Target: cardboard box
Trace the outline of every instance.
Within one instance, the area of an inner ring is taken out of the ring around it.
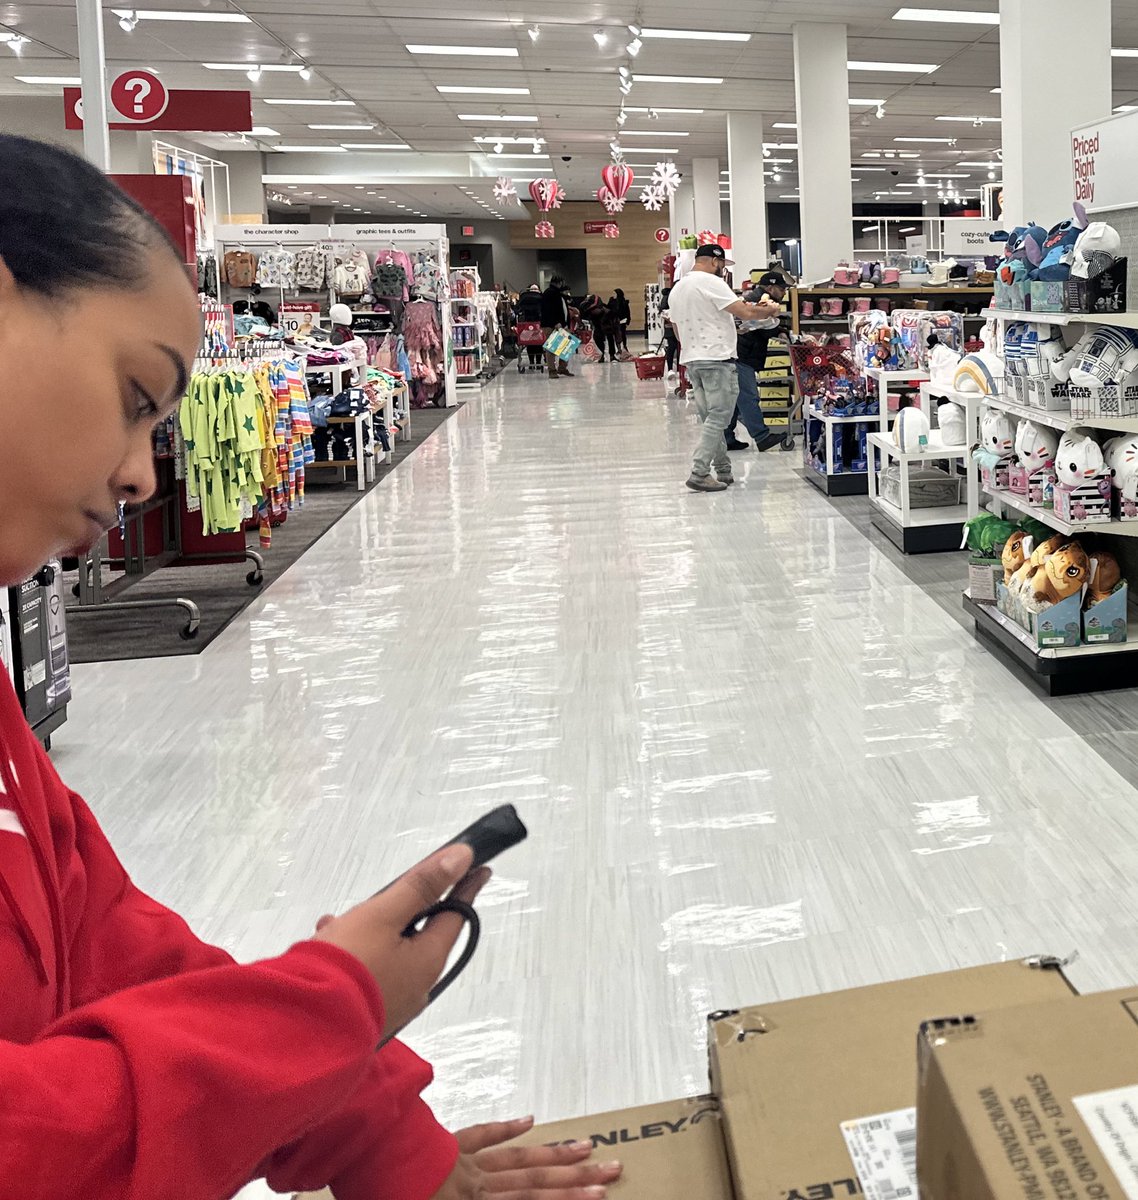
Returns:
[[[716,1014],[708,1018],[712,1089],[720,1097],[728,1155],[738,1200],[832,1200],[862,1194],[841,1124],[913,1107],[917,1086],[914,1040],[923,1022],[933,1017],[1070,997],[1072,989],[1060,971],[1016,961]]]
[[[626,1200],[735,1200],[726,1159],[718,1101],[712,1096],[702,1096],[538,1126],[516,1144],[551,1145],[591,1139],[596,1149],[595,1160],[602,1162],[618,1159],[625,1165],[621,1181],[608,1187],[608,1194]],[[330,1191],[302,1195],[296,1200],[332,1200]]]
[[[1109,473],[1103,473],[1074,488],[1057,482],[1053,490],[1054,514],[1062,520],[1073,523],[1106,522],[1111,521],[1112,494],[1111,477]]]
[[[607,1188],[610,1195],[628,1200],[734,1200],[723,1139],[719,1105],[715,1097],[703,1096],[560,1122],[538,1127],[519,1141],[530,1146],[592,1140],[598,1161],[620,1160],[625,1165],[621,1181]]]
[[[1046,649],[1078,647],[1081,643],[1083,597],[1080,592],[1037,611],[1026,606],[1021,594],[1013,594],[1002,582],[997,584],[997,607],[999,611],[1022,627],[1033,637],[1038,648]]]
[[[1083,616],[1083,639],[1086,644],[1122,644],[1128,641],[1128,581],[1122,580],[1109,596],[1085,609]]]
[[[1138,988],[972,1015],[963,1009],[956,1019],[926,1026],[919,1037],[918,1169],[921,1200],[1120,1200],[1138,1196]]]

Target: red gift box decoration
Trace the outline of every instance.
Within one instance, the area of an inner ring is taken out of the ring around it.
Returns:
[[[620,234],[619,226],[614,223],[609,223],[605,225],[603,232],[605,238],[614,239],[619,238]]]
[[[539,222],[535,226],[535,236],[538,238],[553,238],[555,235],[555,230],[553,224],[548,221],[544,220]]]

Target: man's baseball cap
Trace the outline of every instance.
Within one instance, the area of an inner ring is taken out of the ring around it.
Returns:
[[[758,287],[765,287],[776,286],[785,290],[789,288],[788,282],[784,276],[776,271],[770,271],[762,274],[753,286]]]
[[[716,260],[725,262],[729,266],[735,265],[734,260],[730,260],[722,247],[716,244],[707,244],[698,248],[696,252],[696,258],[712,258]]]

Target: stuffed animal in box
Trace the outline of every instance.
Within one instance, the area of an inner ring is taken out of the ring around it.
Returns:
[[[1092,576],[1090,580],[1086,597],[1086,608],[1109,597],[1121,581],[1122,575],[1118,560],[1111,552],[1099,550],[1095,552],[1092,561]]]
[[[1024,530],[1016,530],[1005,542],[1001,557],[1001,561],[1004,571],[1004,582],[1006,586],[1010,585],[1013,575],[1022,568],[1031,550],[1032,544],[1032,537]]]
[[[1059,482],[1069,487],[1075,487],[1103,474],[1105,466],[1102,449],[1089,428],[1076,427],[1064,432],[1059,442],[1055,460],[1056,472]]]
[[[1019,424],[1016,435],[1015,449],[1016,457],[1029,475],[1045,467],[1053,465],[1060,440],[1059,433],[1049,427],[1038,425],[1031,421],[1024,421]]]
[[[1090,577],[1090,560],[1080,544],[1076,540],[1064,544],[1047,557],[1042,567],[1034,572],[1028,583],[1031,598],[1035,603],[1047,606],[1052,605],[1080,592]]]
[[[1043,541],[1024,548],[1027,557],[1021,567],[1015,571],[1008,585],[1010,591],[1014,594],[1023,592],[1034,574],[1041,569],[1048,557],[1068,541],[1067,535],[1057,534]]]
[[[1123,499],[1138,500],[1138,435],[1125,435],[1110,439],[1104,446],[1104,458],[1113,478],[1113,486],[1121,492]]]
[[[1017,433],[1015,420],[1003,411],[990,408],[985,408],[981,416],[980,429],[980,444],[982,449],[1003,459],[1011,458],[1015,450]]]

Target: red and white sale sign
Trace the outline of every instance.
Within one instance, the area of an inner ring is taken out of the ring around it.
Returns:
[[[169,103],[169,94],[164,84],[153,72],[138,69],[125,72],[114,80],[110,89],[110,99],[115,112],[128,121],[146,123],[157,120],[165,111]]]

